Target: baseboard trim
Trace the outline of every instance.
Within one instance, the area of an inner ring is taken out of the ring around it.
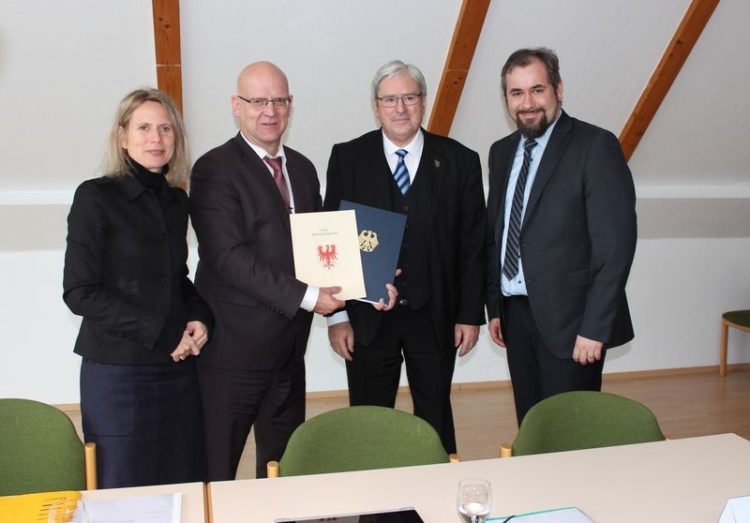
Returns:
[[[648,370],[606,373],[602,376],[604,384],[621,381],[628,379],[645,379],[689,375],[716,373],[718,378],[718,365]],[[495,389],[511,389],[511,380],[497,380],[491,381],[456,383],[452,384],[452,391],[490,390]],[[348,396],[348,391],[344,390],[316,391],[307,393],[306,398],[311,399],[339,398]],[[80,412],[80,406],[76,403],[70,404],[60,404],[54,405],[64,412]],[[727,365],[728,372],[733,371],[750,370],[750,363],[738,363]],[[409,391],[408,386],[400,386],[398,392],[400,394],[405,394]]]
[[[718,365],[648,370],[605,373],[602,378],[604,383],[621,381],[627,379],[643,379],[687,375],[716,373],[718,377]],[[462,390],[467,391],[472,390],[505,389],[511,388],[511,380],[503,380],[459,383],[452,383],[452,391]],[[306,397],[315,399],[334,398],[348,395],[348,390],[333,390],[325,391],[308,392]],[[728,371],[750,370],[750,363],[728,364]],[[408,393],[408,386],[400,386],[398,393]]]

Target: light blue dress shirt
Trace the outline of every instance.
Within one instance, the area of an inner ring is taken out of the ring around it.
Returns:
[[[501,268],[505,258],[508,228],[513,199],[524,156],[524,143],[526,138],[522,136],[518,144],[505,196],[504,224],[500,253]],[[537,145],[531,151],[531,160],[523,200],[523,208],[521,218],[522,226],[531,190],[533,186],[538,168],[552,132],[559,118],[559,114],[541,137],[536,138]],[[500,269],[501,291],[504,296],[519,295],[528,295],[526,287],[523,266],[523,257],[521,253],[518,272],[513,279],[508,279]]]

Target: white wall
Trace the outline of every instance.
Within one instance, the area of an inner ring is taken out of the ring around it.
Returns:
[[[79,322],[61,302],[65,220],[73,189],[84,179],[95,176],[107,129],[117,101],[130,89],[155,83],[151,0],[4,0],[0,1],[0,287],[0,331],[1,335],[0,396],[22,396],[54,403],[78,402],[78,357],[71,353]],[[393,57],[417,63],[427,76],[429,111],[461,2],[424,0],[367,2],[347,0],[263,2],[181,0],[185,114],[194,158],[237,132],[228,106],[237,73],[244,64],[263,58],[278,62],[288,73],[296,104],[287,143],[311,157],[323,182],[331,144],[357,136],[375,126],[369,107],[369,83],[376,68]],[[566,105],[571,113],[619,131],[688,2],[638,0],[607,10],[596,0],[540,1],[534,10],[515,11],[511,3],[492,3],[452,134],[486,158],[488,145],[509,130],[497,88],[500,63],[516,46],[546,44],[560,49],[566,88]],[[675,231],[680,223],[664,227],[663,203],[654,199],[639,208],[642,232],[628,289],[637,339],[610,354],[604,371],[611,372],[711,365],[718,362],[719,317],[722,311],[750,306],[750,227],[735,223],[729,238],[711,238],[713,229]],[[308,390],[345,389],[345,367],[329,348],[323,321],[316,318],[308,350]],[[456,365],[456,383],[508,379],[504,351],[492,346],[484,329],[477,349]],[[664,167],[653,168],[650,154],[639,157],[635,177],[648,182],[647,195],[670,200],[680,191],[671,170],[668,186],[659,186]],[[721,164],[712,161],[712,170],[697,180],[694,171],[686,183],[702,187],[725,183],[734,191],[748,173],[726,177]],[[730,362],[750,362],[750,335],[732,334]],[[742,2],[725,0],[717,11],[720,19],[741,19]],[[747,102],[732,100],[732,110],[750,119]],[[747,190],[734,204],[738,213],[747,208]],[[648,141],[671,131],[659,128],[659,133],[645,136],[642,147],[649,148]],[[732,72],[747,75],[750,67],[733,67]],[[617,67],[609,68],[611,56],[618,56]],[[730,138],[744,139],[745,133],[730,133]],[[191,266],[197,261],[193,243]],[[639,27],[646,34],[634,38]],[[730,85],[747,85],[743,79]]]
[[[639,243],[628,289],[636,333],[635,341],[609,353],[604,372],[615,372],[713,365],[718,364],[719,318],[722,311],[747,307],[750,290],[750,239],[641,239]],[[0,397],[26,397],[54,403],[73,403],[78,401],[78,371],[80,358],[71,352],[79,322],[66,308],[61,299],[61,278],[63,254],[61,250],[0,253],[0,289],[4,290],[0,308],[3,338],[3,362],[0,368]],[[316,317],[308,348],[307,369],[309,391],[337,390],[346,388],[344,364],[329,348],[324,321]],[[509,379],[504,352],[491,344],[484,328],[479,343],[471,354],[458,362],[454,381],[458,383]],[[730,338],[730,363],[750,362],[750,335],[734,332]],[[700,276],[709,267],[711,273]]]

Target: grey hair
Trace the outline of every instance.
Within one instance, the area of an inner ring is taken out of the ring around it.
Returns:
[[[172,99],[165,93],[157,89],[149,88],[143,88],[134,91],[125,96],[118,106],[110,129],[106,146],[103,164],[104,175],[110,177],[127,176],[130,172],[130,165],[128,153],[122,146],[122,139],[128,128],[135,110],[144,103],[150,101],[160,103],[166,111],[174,132],[174,150],[166,177],[167,182],[171,186],[186,188],[189,175],[189,157],[186,139],[185,127],[180,113]]]
[[[421,71],[415,66],[411,64],[407,64],[399,60],[392,60],[380,67],[377,71],[371,83],[371,89],[372,101],[375,102],[378,96],[379,85],[387,78],[392,78],[401,74],[408,74],[415,82],[418,86],[423,99],[427,94],[427,89],[425,79]]]

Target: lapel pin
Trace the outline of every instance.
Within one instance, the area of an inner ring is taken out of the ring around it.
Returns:
[[[435,168],[439,168],[441,164],[440,160],[436,159],[435,158],[434,163]]]

